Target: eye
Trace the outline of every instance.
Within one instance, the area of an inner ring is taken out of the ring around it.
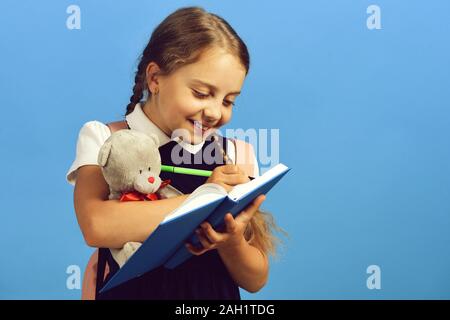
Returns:
[[[224,100],[224,105],[226,106],[230,106],[231,105],[235,106],[235,103],[232,101]]]
[[[149,166],[148,171],[151,171],[151,167],[150,168]]]
[[[192,90],[194,95],[194,96],[198,97],[196,98],[204,99],[208,97],[210,95],[208,94],[202,93],[194,89]]]
[[[142,170],[139,170],[139,173],[142,174]]]

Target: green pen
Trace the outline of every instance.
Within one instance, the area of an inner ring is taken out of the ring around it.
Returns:
[[[161,171],[163,172],[167,172],[180,174],[184,174],[191,175],[208,177],[211,176],[212,172],[213,171],[207,170],[196,169],[180,167],[165,165],[161,165]],[[250,176],[249,175],[249,179],[252,180],[255,178]]]
[[[212,172],[213,171],[188,168],[171,166],[167,165],[161,165],[161,171],[164,172],[169,172],[174,173],[191,175],[208,177],[211,176]]]

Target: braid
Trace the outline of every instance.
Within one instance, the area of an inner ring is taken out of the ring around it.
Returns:
[[[133,87],[133,93],[131,97],[130,98],[130,102],[127,106],[125,115],[127,115],[133,111],[137,103],[139,103],[143,97],[143,95],[145,84],[145,74],[146,62],[144,58],[142,58],[138,66],[138,68],[135,77],[135,83]]]

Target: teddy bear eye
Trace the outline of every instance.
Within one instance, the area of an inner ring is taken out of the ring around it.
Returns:
[[[149,167],[148,170],[151,171],[151,167]]]
[[[140,174],[142,173],[142,170],[139,170]]]

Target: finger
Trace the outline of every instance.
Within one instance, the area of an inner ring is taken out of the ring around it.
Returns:
[[[209,250],[202,248],[198,248],[189,243],[186,243],[186,247],[189,252],[197,256],[202,254]]]
[[[224,218],[226,227],[227,234],[228,233],[232,234],[236,232],[237,228],[237,224],[234,218],[231,213],[227,213]]]
[[[240,184],[248,182],[249,180],[248,176],[242,173],[235,173],[231,174],[222,174],[220,178],[223,183],[234,186]]]
[[[211,225],[209,222],[205,221],[200,225],[203,230],[203,232],[208,239],[211,243],[219,243],[224,240],[224,235],[221,235],[223,234],[217,232]]]
[[[247,175],[243,169],[238,165],[236,164],[230,164],[223,166],[224,167],[222,171],[223,174],[231,175],[236,174],[242,175],[243,176],[249,180]]]
[[[243,210],[237,215],[235,220],[240,222],[247,223],[250,221],[253,216],[259,209],[259,208],[266,197],[262,194],[263,195],[260,195],[251,202],[253,203],[250,204]]]
[[[222,173],[227,174],[234,174],[239,173],[239,167],[237,165],[233,164],[228,164],[221,166],[222,172]]]
[[[239,171],[239,173],[244,177],[246,181],[245,182],[251,181],[250,180],[250,179],[246,171],[244,170],[239,166],[238,165]]]
[[[245,211],[255,211],[260,207],[263,202],[264,200],[265,202],[266,196],[263,194],[261,194],[253,200],[244,210]]]
[[[196,233],[198,238],[202,245],[205,249],[212,249],[214,245],[215,244],[211,243],[201,231],[197,231],[196,229]]]

